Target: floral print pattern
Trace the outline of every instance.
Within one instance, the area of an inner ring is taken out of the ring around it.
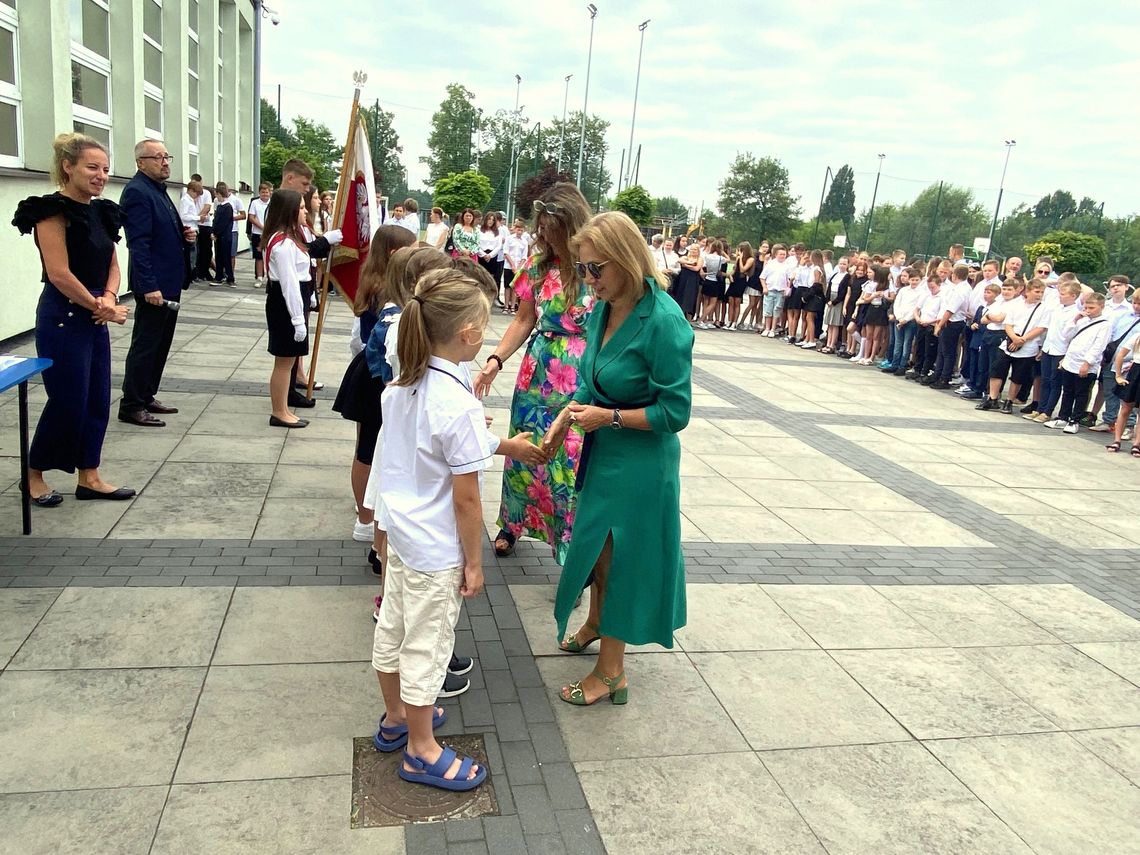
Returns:
[[[537,442],[549,429],[555,417],[567,405],[580,384],[579,365],[586,346],[585,327],[595,301],[583,283],[572,305],[563,289],[559,270],[555,267],[539,279],[537,257],[531,257],[512,283],[519,300],[534,300],[539,316],[536,332],[529,341],[515,385],[511,411],[510,435],[530,431]],[[502,485],[502,497],[498,525],[517,538],[526,535],[550,543],[557,563],[562,564],[573,532],[576,469],[581,453],[583,434],[575,426],[568,434],[562,449],[550,463],[532,468],[506,457]]]

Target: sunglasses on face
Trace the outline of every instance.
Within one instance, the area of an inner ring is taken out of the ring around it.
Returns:
[[[602,268],[610,262],[604,261],[602,262],[575,262],[575,268],[576,272],[579,277],[584,279],[588,273],[593,279],[599,279],[602,274]]]
[[[564,214],[566,209],[562,206],[555,203],[548,203],[541,200],[535,200],[533,203],[533,213],[537,215],[545,212],[552,215]]]
[[[1037,274],[1048,275],[1051,271],[1047,268],[1037,269],[1036,272]]]

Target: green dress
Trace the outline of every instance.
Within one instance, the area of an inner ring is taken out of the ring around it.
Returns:
[[[680,433],[690,419],[693,332],[675,301],[653,284],[604,347],[602,342],[611,306],[599,303],[587,324],[586,349],[580,364],[581,385],[574,400],[610,409],[645,409],[651,431],[602,427],[595,431],[580,464],[576,520],[554,604],[559,639],[566,637],[568,617],[610,534],[613,539],[613,551],[599,628],[600,634],[634,644],[657,643],[672,649],[674,630],[686,624],[685,582],[680,529]]]

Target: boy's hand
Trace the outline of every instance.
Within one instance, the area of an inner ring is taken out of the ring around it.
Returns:
[[[1085,377],[1088,375],[1090,368],[1089,364],[1087,362],[1083,362],[1080,367],[1078,372],[1080,377]]]
[[[1124,386],[1128,385],[1128,381],[1126,377],[1121,375],[1122,374],[1116,373],[1115,377],[1117,385]]]
[[[474,565],[469,563],[464,565],[463,576],[463,580],[460,587],[461,596],[466,599],[471,599],[482,593],[484,586],[484,579],[481,565]]]
[[[512,453],[511,457],[529,466],[536,466],[548,462],[547,452],[538,445],[531,442],[532,432],[519,433],[510,439]]]

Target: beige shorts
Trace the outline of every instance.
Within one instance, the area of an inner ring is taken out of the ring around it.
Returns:
[[[382,673],[399,673],[401,680],[401,698],[407,705],[428,706],[434,703],[443,684],[455,641],[455,629],[461,605],[460,587],[463,577],[463,567],[457,567],[438,572],[422,572],[406,566],[394,550],[390,548],[385,573],[383,600],[374,633],[373,668]]]

